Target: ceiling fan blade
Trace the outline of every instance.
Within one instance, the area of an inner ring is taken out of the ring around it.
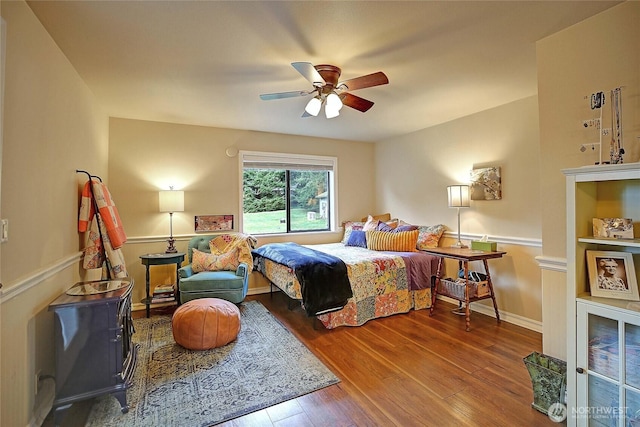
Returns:
[[[286,92],[266,94],[261,94],[260,97],[263,100],[270,100],[288,98],[304,96],[308,95],[312,92],[304,91],[289,91],[291,92]]]
[[[312,117],[314,117],[305,110],[301,116],[301,118]]]
[[[310,82],[316,87],[323,87],[326,83],[322,76],[319,73],[314,66],[314,65],[308,62],[294,62],[290,64],[306,79]]]
[[[374,104],[374,102],[365,99],[354,95],[349,93],[345,93],[340,95],[343,105],[353,108],[359,111],[364,112],[368,111]]]
[[[377,72],[371,74],[347,80],[338,83],[338,88],[351,91],[380,85],[388,84],[389,81],[386,75],[382,72]]]

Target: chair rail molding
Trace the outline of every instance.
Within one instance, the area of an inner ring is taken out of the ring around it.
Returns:
[[[0,289],[0,303],[4,303],[37,285],[45,280],[66,269],[77,264],[81,260],[83,252],[81,251],[59,260],[49,265],[39,269],[29,275],[22,278]]]
[[[537,238],[529,238],[506,236],[494,236],[488,235],[488,240],[498,243],[521,246],[536,247],[542,247],[542,240]],[[485,235],[472,233],[461,233],[461,240],[480,240]],[[445,231],[444,235],[450,238],[457,240],[457,232]]]
[[[550,257],[542,255],[543,256],[536,256],[535,259],[542,270],[548,270],[553,271],[562,272],[566,273],[567,266],[567,262],[566,258],[554,257]]]

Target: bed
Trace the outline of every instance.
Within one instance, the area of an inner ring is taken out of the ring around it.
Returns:
[[[348,224],[345,228],[345,237],[342,242],[316,245],[291,245],[334,257],[342,261],[345,265],[350,289],[350,296],[334,307],[316,315],[316,316],[328,330],[340,326],[359,326],[372,319],[408,312],[412,309],[421,309],[430,308],[432,303],[431,284],[437,270],[438,257],[420,251],[412,248],[408,251],[389,251],[373,249],[361,246],[347,245],[351,229]],[[282,259],[278,260],[271,259],[266,253],[272,245],[283,244],[268,244],[253,251],[254,268],[292,299],[299,300],[304,308],[306,304],[304,290],[295,267]],[[445,228],[438,226],[436,244]],[[308,315],[313,316],[313,312],[306,310]],[[433,237],[428,244],[434,245]],[[433,232],[433,227],[428,227],[429,232]]]

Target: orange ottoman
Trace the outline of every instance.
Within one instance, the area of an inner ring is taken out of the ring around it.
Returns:
[[[235,340],[240,330],[240,311],[236,305],[228,301],[216,298],[203,298],[189,301],[177,308],[172,317],[172,330],[175,341],[182,346],[192,350],[204,350],[223,346]]]

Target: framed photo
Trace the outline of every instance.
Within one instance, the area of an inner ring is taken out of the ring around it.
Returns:
[[[227,231],[233,230],[233,215],[200,215],[195,217],[195,232]]]
[[[607,251],[587,251],[587,259],[591,296],[631,300],[639,300],[638,288],[632,254],[627,252]]]

